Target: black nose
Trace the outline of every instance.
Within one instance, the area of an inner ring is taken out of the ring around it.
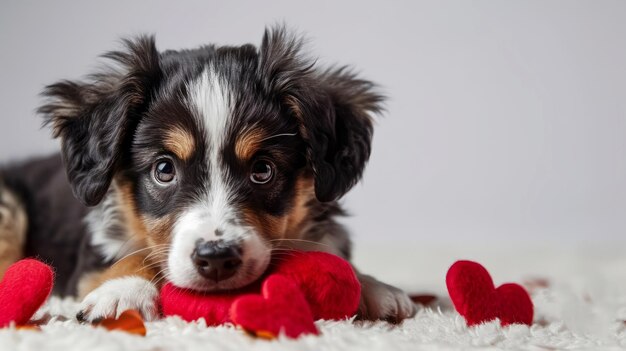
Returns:
[[[234,275],[242,262],[241,257],[241,247],[234,243],[226,243],[220,240],[214,241],[209,241],[199,240],[191,256],[191,258],[199,274],[208,279],[219,281],[227,279]]]

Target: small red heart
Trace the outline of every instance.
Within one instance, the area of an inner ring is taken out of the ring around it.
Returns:
[[[324,319],[339,320],[352,317],[357,311],[359,305],[361,293],[361,285],[351,265],[345,260],[337,256],[322,252],[303,252],[293,251],[280,258],[280,264],[276,265],[273,273],[279,274],[292,280],[300,289],[309,305],[315,319]]]
[[[296,338],[303,334],[312,334],[316,335],[319,333],[314,323],[313,315],[304,296],[298,287],[289,279],[281,275],[273,274],[266,279],[263,285],[262,295],[248,295],[238,298],[231,307],[231,317],[233,322],[246,330],[259,335],[277,337],[282,331],[287,337]]]
[[[458,261],[449,268],[446,278],[446,282],[449,294],[456,309],[467,321],[470,326],[493,320],[498,318],[503,326],[511,324],[524,324],[531,325],[533,318],[533,304],[526,290],[518,284],[508,283],[495,288],[493,281],[487,270],[480,264],[470,261]]]
[[[53,269],[46,264],[34,259],[24,259],[15,263],[8,268],[0,285],[0,327],[5,327],[14,321],[18,325],[25,324],[41,306],[47,299],[52,289],[54,277]]]

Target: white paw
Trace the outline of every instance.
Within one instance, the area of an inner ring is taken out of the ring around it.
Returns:
[[[99,287],[87,295],[82,302],[80,310],[77,315],[78,320],[92,322],[104,318],[117,318],[123,312],[127,310],[132,309],[139,311],[145,320],[152,320],[156,318],[158,314],[157,302],[158,300],[158,291],[155,285],[145,279],[138,277],[124,277],[107,281]]]
[[[361,297],[358,315],[358,319],[371,320],[384,320],[393,323],[400,323],[405,319],[414,316],[416,312],[416,307],[405,292],[399,289],[381,282],[370,276],[364,275],[359,275],[359,280],[362,286]]]

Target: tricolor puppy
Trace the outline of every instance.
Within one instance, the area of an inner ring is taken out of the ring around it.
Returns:
[[[114,63],[82,81],[63,81],[49,86],[44,93],[48,100],[39,110],[62,143],[62,155],[5,168],[2,174],[0,242],[0,268],[25,255],[37,255],[57,266],[57,292],[84,297],[79,319],[89,320],[116,315],[128,308],[139,309],[147,319],[156,316],[157,288],[166,279],[181,287],[205,291],[221,291],[241,288],[262,276],[272,257],[288,253],[290,249],[324,250],[350,259],[350,243],[345,229],[334,218],[343,213],[336,201],[359,180],[370,155],[373,114],[379,112],[382,99],[371,82],[359,78],[347,68],[321,69],[302,54],[300,39],[279,28],[267,30],[260,46],[206,46],[191,50],[158,52],[150,36],[126,41],[126,49],[104,55]],[[363,290],[360,318],[399,321],[414,314],[414,306],[402,291],[360,274]]]

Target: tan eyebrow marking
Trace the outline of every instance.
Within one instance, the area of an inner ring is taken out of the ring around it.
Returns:
[[[235,153],[237,157],[241,160],[249,160],[259,148],[261,143],[265,140],[263,130],[259,128],[254,128],[245,131],[244,133],[238,136],[235,145]]]
[[[165,136],[164,142],[167,148],[172,152],[179,158],[185,161],[189,159],[192,155],[194,151],[195,147],[195,140],[191,133],[182,128],[178,126],[175,126],[168,130]]]

